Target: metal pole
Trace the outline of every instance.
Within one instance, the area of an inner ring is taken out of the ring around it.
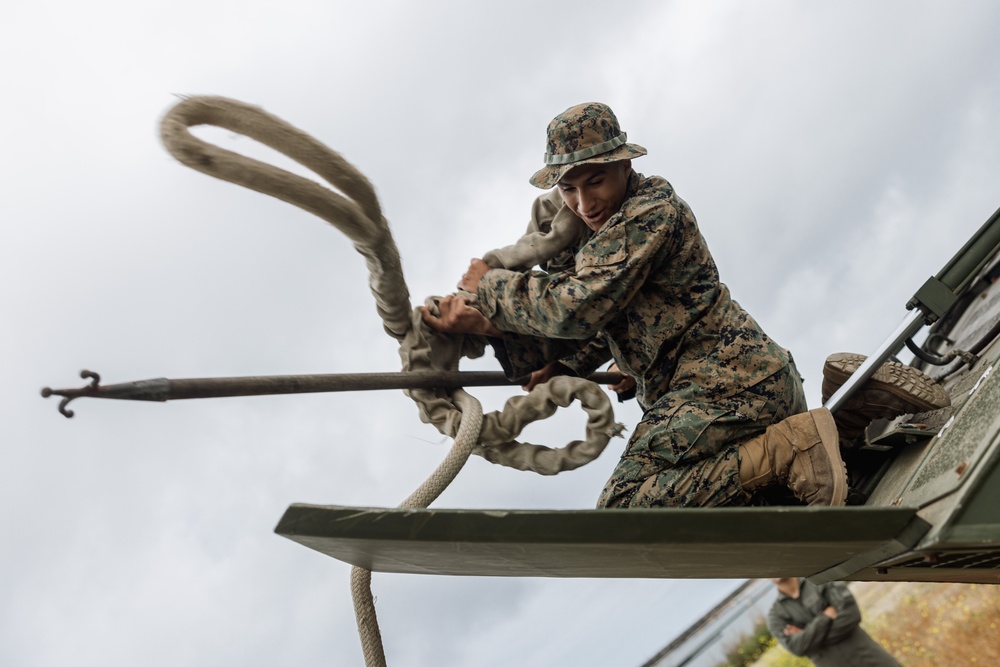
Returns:
[[[507,379],[502,372],[488,371],[444,371],[266,376],[179,379],[158,378],[101,386],[99,374],[85,370],[79,375],[91,379],[90,385],[75,389],[60,389],[42,388],[41,395],[46,398],[53,395],[63,396],[58,410],[66,417],[72,417],[74,412],[65,408],[70,401],[80,397],[163,402],[171,400],[223,397],[399,389],[449,389],[483,386],[510,386],[518,384]],[[619,373],[605,372],[592,374],[588,379],[601,384],[615,384],[625,377]]]
[[[832,412],[836,412],[863,383],[867,381],[884,362],[902,348],[906,341],[925,325],[945,315],[978,274],[1000,251],[1000,209],[998,209],[937,274],[926,282],[911,299],[907,305],[910,311],[895,332],[872,353],[861,366],[823,405]]]
[[[869,379],[888,358],[900,350],[906,340],[916,333],[924,324],[924,313],[918,309],[910,311],[893,334],[881,344],[835,393],[823,405],[832,412],[839,410],[855,391]]]

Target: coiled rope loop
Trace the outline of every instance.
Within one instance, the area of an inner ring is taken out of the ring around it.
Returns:
[[[370,275],[369,284],[386,331],[399,341],[403,370],[458,370],[458,358],[482,356],[486,340],[475,336],[438,335],[421,322],[417,308],[412,310],[397,248],[370,181],[342,156],[295,127],[257,107],[227,98],[203,96],[186,98],[169,110],[161,122],[161,138],[168,151],[180,162],[203,173],[273,196],[317,215],[345,233],[366,261]],[[557,378],[507,402],[502,412],[487,414],[475,453],[499,464],[543,474],[552,474],[582,466],[600,454],[611,437],[619,432],[608,397],[589,382],[572,378]],[[525,424],[552,413],[538,406],[548,404],[565,406],[575,398],[580,401],[588,415],[586,438],[558,450],[514,440]],[[252,158],[216,146],[191,135],[189,126],[214,125],[253,138],[307,167],[344,194],[337,193],[313,181]],[[442,433],[454,438],[462,411],[455,406],[450,391],[410,390],[407,394],[417,402],[422,420],[435,425]],[[555,241],[534,237],[486,255],[516,257],[505,265],[544,260],[544,253],[558,252]],[[535,417],[514,416],[520,409]],[[553,228],[562,231],[565,227],[554,223]]]
[[[487,343],[480,337],[435,334],[422,323],[419,310],[411,307],[398,251],[370,181],[341,156],[307,134],[259,108],[229,98],[205,96],[185,98],[166,113],[161,123],[161,138],[169,153],[182,163],[201,172],[277,198],[315,214],[343,232],[366,261],[370,287],[386,332],[399,342],[403,370],[457,370],[460,357],[481,357]],[[417,403],[421,419],[456,440],[451,450],[432,476],[402,504],[406,507],[426,507],[445,489],[473,452],[498,464],[548,475],[576,468],[596,458],[621,427],[615,423],[609,398],[595,384],[579,378],[557,377],[523,395],[509,399],[501,412],[483,416],[479,402],[462,390],[410,390],[406,393]],[[213,125],[253,138],[312,170],[343,194],[277,167],[210,144],[189,133],[190,126]],[[576,398],[588,416],[585,439],[557,449],[515,441],[526,424],[552,415],[557,407],[567,407]],[[575,236],[570,220],[555,220],[552,235],[531,235],[515,245],[487,253],[492,265],[523,269],[550,257]],[[386,664],[370,589],[370,572],[356,567],[352,573],[352,589],[366,663],[371,666]],[[434,298],[427,303],[436,308]]]

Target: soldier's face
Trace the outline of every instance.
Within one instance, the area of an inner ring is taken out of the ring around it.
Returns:
[[[630,159],[608,163],[585,164],[570,170],[557,184],[564,202],[594,231],[599,230],[621,207],[625,199],[631,166]]]

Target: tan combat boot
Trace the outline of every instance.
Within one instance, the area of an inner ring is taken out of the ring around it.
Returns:
[[[823,407],[806,413],[795,415],[767,428],[764,433],[739,447],[740,481],[745,491],[749,492],[775,481],[786,485],[798,499],[810,505],[843,506],[845,502],[848,488],[845,466],[839,452],[839,440],[836,425],[830,412]]]
[[[943,388],[918,369],[888,360],[843,405],[834,416],[841,436],[850,439],[862,439],[866,427],[875,419],[892,419],[904,414],[911,414],[939,409],[950,405],[950,398]],[[848,353],[837,353],[829,356],[824,364],[822,389],[823,403],[828,400],[867,359],[864,355]]]

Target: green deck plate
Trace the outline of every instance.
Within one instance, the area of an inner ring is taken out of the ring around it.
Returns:
[[[481,576],[620,578],[748,578],[814,575],[852,559],[866,565],[865,553],[877,554],[879,559],[904,551],[928,528],[912,508],[860,507],[835,508],[785,507],[597,510],[513,510],[387,509],[291,504],[274,532],[342,561],[378,572]]]

